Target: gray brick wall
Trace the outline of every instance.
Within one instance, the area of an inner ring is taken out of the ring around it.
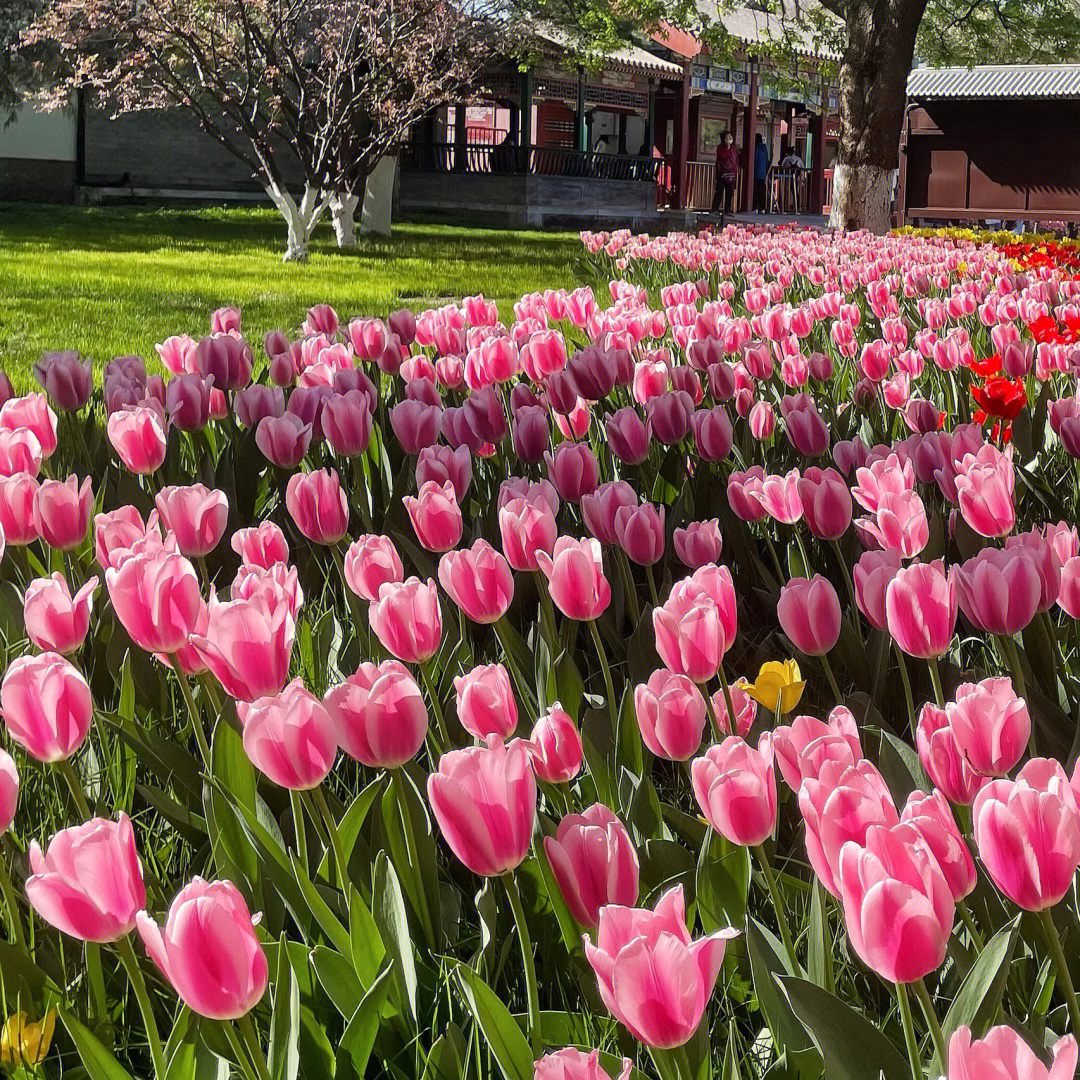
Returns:
[[[73,201],[76,177],[75,162],[28,158],[0,158],[0,201],[30,201],[46,203],[69,203]]]

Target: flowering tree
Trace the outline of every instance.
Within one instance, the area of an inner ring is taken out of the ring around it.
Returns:
[[[380,159],[394,150],[412,124],[435,106],[465,94],[496,41],[481,5],[465,11],[443,0],[258,0],[57,0],[23,37],[25,45],[53,44],[65,66],[49,93],[49,102],[61,105],[73,89],[89,88],[116,114],[178,106],[192,112],[206,132],[250,167],[288,224],[286,260],[304,260],[311,231],[325,211],[333,215],[340,244],[356,243],[352,217],[366,180]]]

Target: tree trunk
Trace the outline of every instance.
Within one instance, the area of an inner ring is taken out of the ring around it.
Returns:
[[[361,231],[390,237],[394,189],[397,167],[397,158],[392,155],[386,155],[380,159],[365,180],[361,219]]]
[[[350,192],[334,192],[329,201],[329,207],[332,223],[339,248],[353,248],[357,246],[355,218],[355,213],[358,203],[358,197]]]
[[[287,226],[287,241],[286,250],[282,257],[283,262],[305,262],[308,257],[308,245],[311,233],[327,205],[329,198],[311,185],[306,185],[299,205],[288,190],[276,183],[271,182],[266,185],[267,194],[284,218]]]
[[[916,34],[928,0],[852,0],[845,9],[848,40],[841,63],[839,77],[841,132],[835,169],[830,224],[839,229],[868,229],[881,234],[891,226],[891,200],[898,163],[899,143],[906,100],[906,82],[913,58]]]

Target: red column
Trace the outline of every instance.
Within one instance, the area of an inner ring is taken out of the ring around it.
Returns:
[[[812,117],[810,125],[812,144],[810,206],[812,213],[818,214],[822,213],[824,202],[825,127],[824,100],[822,106],[822,111]]]
[[[753,206],[754,169],[755,147],[757,128],[758,94],[758,66],[756,60],[750,60],[750,71],[748,100],[743,128],[742,166],[743,186],[741,211],[749,212]]]
[[[679,120],[674,181],[676,194],[675,208],[685,208],[687,203],[687,166],[689,150],[689,117],[691,74],[691,64],[688,59],[684,64],[684,71],[679,104]]]

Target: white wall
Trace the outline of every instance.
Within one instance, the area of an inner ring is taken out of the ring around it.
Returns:
[[[73,107],[53,112],[43,112],[28,106],[22,106],[17,112],[15,119],[6,126],[0,125],[0,158],[32,159],[62,161],[74,161],[76,154],[76,115]]]

